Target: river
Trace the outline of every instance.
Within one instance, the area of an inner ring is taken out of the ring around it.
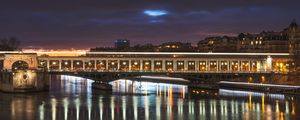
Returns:
[[[269,94],[253,92],[225,90],[211,91],[196,89],[190,89],[185,85],[180,85],[160,83],[143,82],[139,82],[128,80],[118,80],[110,83],[113,87],[113,92],[108,92],[91,89],[92,80],[69,76],[54,76],[50,82],[50,90],[46,92],[19,94],[0,93],[0,114],[1,120],[79,120],[109,120],[113,119],[128,120],[151,120],[155,119],[160,120],[197,120],[202,119],[225,120],[237,120],[246,119],[265,120],[300,119],[300,98],[296,96],[291,96],[280,94]]]

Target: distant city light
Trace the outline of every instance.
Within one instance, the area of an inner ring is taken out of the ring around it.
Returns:
[[[144,13],[145,14],[149,16],[157,17],[158,16],[162,16],[168,14],[168,12],[164,10],[145,10]]]

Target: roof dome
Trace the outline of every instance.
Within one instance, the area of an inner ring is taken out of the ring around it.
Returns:
[[[290,28],[295,28],[293,27],[297,28],[298,26],[295,19],[294,18],[290,25]]]

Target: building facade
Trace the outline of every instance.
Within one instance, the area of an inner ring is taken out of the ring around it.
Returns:
[[[192,52],[194,51],[194,47],[191,44],[191,43],[174,42],[167,42],[165,43],[164,43],[158,46],[157,49],[158,52]]]
[[[117,39],[114,44],[115,44],[115,49],[117,49],[122,50],[130,48],[130,41],[126,39]]]
[[[286,53],[290,52],[291,53],[295,53],[299,54],[300,32],[299,28],[295,20],[286,28],[279,32],[269,31],[264,31],[260,33],[256,34],[245,33],[241,33],[237,36],[229,37],[226,36],[222,37],[211,37],[205,38],[205,39],[198,42],[198,52],[224,52],[255,53]]]
[[[291,56],[293,60],[294,61],[290,64],[294,64],[292,65],[295,66],[292,70],[298,73],[299,73],[300,69],[300,29],[298,25],[295,21],[294,19],[293,21],[290,25],[285,31],[286,31],[290,34],[288,34],[290,39],[289,42],[289,51],[292,56]]]
[[[289,41],[288,34],[284,32],[262,32],[258,34],[245,34],[243,33],[239,34],[238,38],[237,47],[238,52],[257,52],[276,53],[287,53],[289,52],[288,45]]]
[[[210,37],[206,38],[203,40],[198,42],[198,44],[197,51],[202,52],[236,52],[237,50],[236,51],[237,38],[235,37],[224,36],[222,37]]]

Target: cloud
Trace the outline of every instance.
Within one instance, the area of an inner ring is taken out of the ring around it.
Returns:
[[[165,10],[144,10],[144,14],[148,15],[149,16],[155,17],[167,15],[169,13]]]

